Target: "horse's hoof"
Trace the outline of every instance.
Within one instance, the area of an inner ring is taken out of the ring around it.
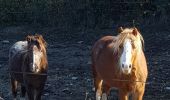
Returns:
[[[13,100],[17,100],[15,97]]]
[[[20,100],[27,100],[23,97],[21,97]]]
[[[105,92],[104,94],[103,92],[101,100],[107,100],[107,96]]]
[[[92,88],[92,91],[95,91],[95,88]]]

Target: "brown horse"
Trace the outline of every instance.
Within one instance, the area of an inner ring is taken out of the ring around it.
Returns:
[[[31,100],[41,100],[41,95],[43,91],[44,86],[47,78],[47,69],[48,65],[46,51],[46,42],[41,35],[36,34],[36,35],[27,36],[25,41],[19,41],[17,42],[10,48],[9,53],[9,67],[10,71],[11,83],[12,92],[14,99],[15,100],[17,96],[17,87],[19,82],[21,85],[21,91],[22,97],[25,97],[25,93],[27,93],[28,99]]]
[[[128,96],[131,94],[133,100],[142,100],[144,93],[145,88],[145,84],[147,77],[148,74],[146,61],[145,56],[143,50],[144,42],[143,38],[139,32],[136,28],[127,28],[123,29],[121,26],[119,29],[119,34],[116,36],[106,36],[102,38],[96,42],[92,49],[92,70],[94,78],[94,82],[96,94],[96,100],[106,100],[111,88],[113,87],[118,89],[119,93],[119,99],[122,100],[128,100]]]

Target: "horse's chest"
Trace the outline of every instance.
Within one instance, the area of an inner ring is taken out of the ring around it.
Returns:
[[[34,74],[36,75],[32,74],[25,74],[27,75],[23,75],[25,76],[23,77],[25,82],[27,83],[25,84],[29,84],[37,88],[40,86],[42,85],[40,84],[44,84],[45,80],[46,82],[47,76],[45,75],[38,74],[40,75],[38,75]]]
[[[136,85],[134,82],[130,82],[122,84],[123,85],[119,87],[122,88],[128,91],[133,91],[135,89]]]
[[[131,80],[136,80],[131,78],[133,77],[128,76],[130,77],[119,77],[121,76],[117,73],[112,73],[108,72],[107,74],[105,73],[101,74],[102,78],[103,78],[103,81],[112,87],[118,88],[119,89],[120,88],[124,90],[131,91],[133,91],[137,85],[138,84],[134,81]]]

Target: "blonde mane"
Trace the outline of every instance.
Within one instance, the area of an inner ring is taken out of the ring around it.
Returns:
[[[125,28],[122,32],[117,35],[117,39],[115,43],[114,44],[114,48],[113,46],[114,50],[114,54],[115,53],[119,52],[120,46],[123,45],[124,40],[128,38],[129,40],[130,38],[133,44],[137,50],[142,50],[144,47],[144,40],[142,36],[139,32],[138,30],[136,36],[133,34],[132,33],[134,29],[135,28]]]

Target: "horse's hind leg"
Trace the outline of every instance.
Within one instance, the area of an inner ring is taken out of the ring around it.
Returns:
[[[11,78],[11,85],[12,93],[14,100],[16,100],[17,94],[17,87],[18,83],[15,79]]]
[[[119,90],[119,100],[128,100],[128,92],[126,90],[120,89]]]
[[[102,86],[103,80],[98,76],[94,65],[92,63],[92,70],[94,82],[95,89],[96,95],[96,100],[100,100],[101,98],[102,90]]]
[[[103,91],[102,95],[102,99],[100,100],[107,100],[107,97],[110,91],[110,86],[104,83],[103,82],[103,86],[102,91]]]
[[[96,100],[100,100],[101,99],[102,91],[102,84],[103,80],[97,80],[95,88],[96,90]]]
[[[98,77],[97,76],[94,80],[95,89],[96,95],[96,100],[100,100],[101,99],[102,91],[102,86],[103,80],[102,80]]]
[[[142,100],[143,99],[144,91],[145,90],[143,86],[142,88],[136,89],[136,90],[132,95],[132,100]]]

